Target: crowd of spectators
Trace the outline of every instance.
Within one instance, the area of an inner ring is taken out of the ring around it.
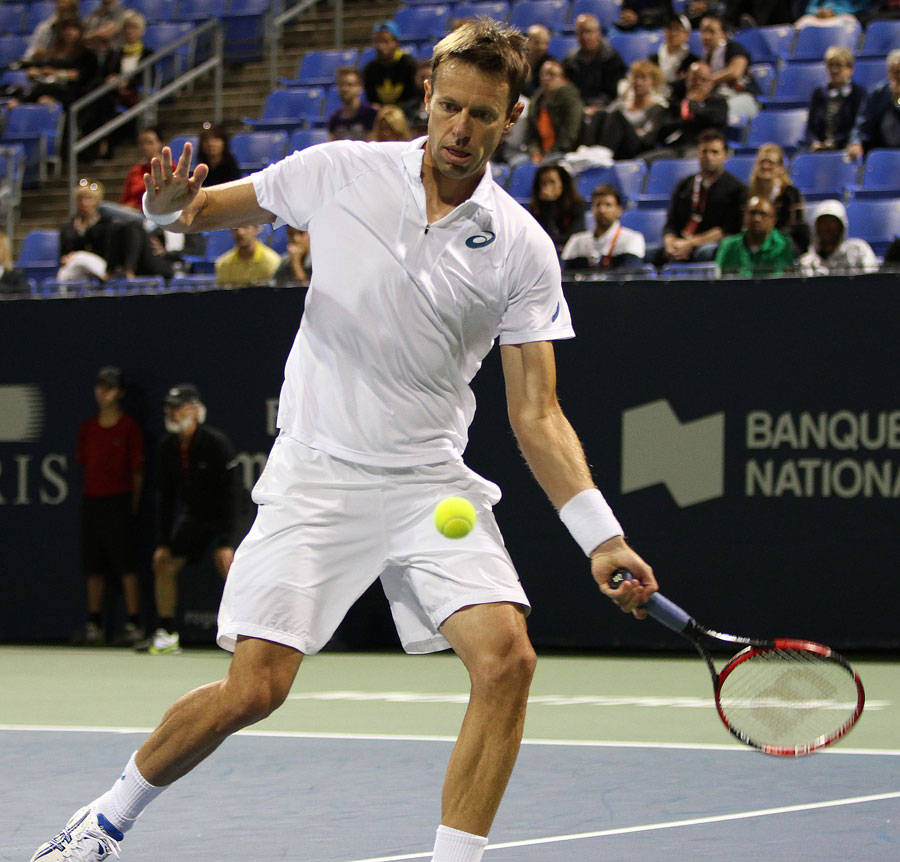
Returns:
[[[551,53],[551,32],[540,23],[526,28],[531,75],[521,99],[527,107],[495,156],[511,170],[528,161],[536,166],[528,207],[555,242],[566,270],[635,269],[635,263],[716,262],[722,273],[777,271],[823,272],[836,251],[848,244],[846,211],[833,205],[827,215],[842,225],[840,242],[822,241],[800,191],[791,182],[784,149],[773,142],[760,146],[747,184],[725,169],[731,142],[760,110],[761,89],[752,75],[753,56],[732,34],[737,28],[786,23],[800,28],[828,24],[847,16],[864,21],[880,17],[900,17],[898,2],[855,0],[811,0],[798,9],[796,3],[691,0],[679,16],[668,0],[623,0],[620,16],[606,33],[594,14],[579,14],[572,23],[574,46],[557,57]],[[99,114],[135,104],[141,95],[128,75],[148,52],[142,41],[144,19],[117,0],[103,0],[88,18],[78,18],[78,0],[57,0],[55,12],[35,30],[24,59],[30,82],[14,99],[68,103],[102,80],[118,80],[119,86],[97,109]],[[199,248],[184,249],[184,238],[141,223],[139,216],[144,174],[164,143],[158,129],[146,128],[137,135],[140,158],[124,179],[119,205],[135,214],[131,220],[102,200],[102,184],[88,182],[77,190],[78,214],[62,227],[59,280],[82,278],[104,280],[114,275],[170,275],[191,267],[187,261]],[[344,65],[334,76],[340,104],[324,121],[330,139],[407,141],[425,132],[424,83],[431,71],[430,59],[418,60],[404,51],[396,23],[384,20],[372,30],[373,58],[358,68]],[[842,151],[847,159],[860,162],[871,149],[900,147],[900,50],[886,56],[886,79],[868,90],[852,80],[855,58],[850,49],[832,45],[822,56],[828,82],[812,91],[805,134],[796,144],[799,152]],[[584,152],[588,165],[640,159],[650,166],[663,159],[697,157],[700,171],[673,184],[662,235],[643,237],[640,248],[619,218],[634,203],[604,182],[585,199],[576,191],[578,169],[567,157]],[[292,234],[281,257],[254,235],[235,235],[235,247],[214,262],[220,284],[268,280],[302,283],[309,275],[309,240],[304,231]],[[207,123],[199,133],[196,159],[209,165],[208,185],[242,177],[224,128]],[[655,52],[627,66],[609,38],[614,32],[657,29],[663,37]],[[842,265],[872,270],[874,255],[847,253]],[[95,155],[108,155],[118,140],[103,142]],[[87,128],[99,120],[87,115]]]

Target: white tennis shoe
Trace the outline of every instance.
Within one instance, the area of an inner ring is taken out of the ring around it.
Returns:
[[[59,862],[64,859],[73,862],[98,862],[119,858],[119,843],[124,837],[123,833],[117,829],[100,813],[93,813],[89,805],[75,812],[61,832],[39,847],[32,857],[30,862]]]

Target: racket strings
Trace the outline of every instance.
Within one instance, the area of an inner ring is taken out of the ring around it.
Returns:
[[[736,665],[724,677],[718,695],[719,706],[724,718],[734,732],[759,746],[798,747],[820,744],[822,740],[839,735],[854,718],[857,708],[858,691],[855,678],[847,667],[823,655],[794,649],[773,649],[753,654]]]

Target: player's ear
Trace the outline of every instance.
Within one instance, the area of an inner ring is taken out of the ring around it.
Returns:
[[[433,93],[432,81],[431,77],[424,80],[424,100],[426,111],[426,113],[430,113],[430,104]]]
[[[518,120],[524,109],[524,103],[518,101],[513,107],[508,117],[505,125],[504,132],[509,132]]]

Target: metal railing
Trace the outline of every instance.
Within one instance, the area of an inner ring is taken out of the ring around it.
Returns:
[[[265,50],[269,59],[269,88],[274,89],[278,80],[278,69],[280,58],[282,37],[285,25],[316,5],[320,0],[302,0],[273,19],[271,28],[267,34],[267,44]],[[332,0],[334,7],[334,25],[335,35],[334,46],[337,50],[343,47],[344,6],[343,0]]]
[[[70,211],[74,211],[74,192],[78,177],[78,155],[103,140],[111,133],[137,118],[151,118],[147,125],[152,123],[159,103],[211,72],[214,78],[213,89],[213,118],[216,123],[221,123],[223,111],[222,93],[223,77],[224,35],[221,23],[216,19],[211,19],[143,60],[128,77],[140,75],[143,82],[142,98],[139,103],[80,138],[78,134],[78,114],[118,88],[118,80],[113,80],[92,91],[72,104],[68,111],[68,156],[67,160],[70,195]],[[184,72],[165,85],[157,88],[153,79],[157,65],[168,57],[175,55],[182,46],[192,45],[192,57],[200,39],[208,35],[212,37],[211,56]]]

